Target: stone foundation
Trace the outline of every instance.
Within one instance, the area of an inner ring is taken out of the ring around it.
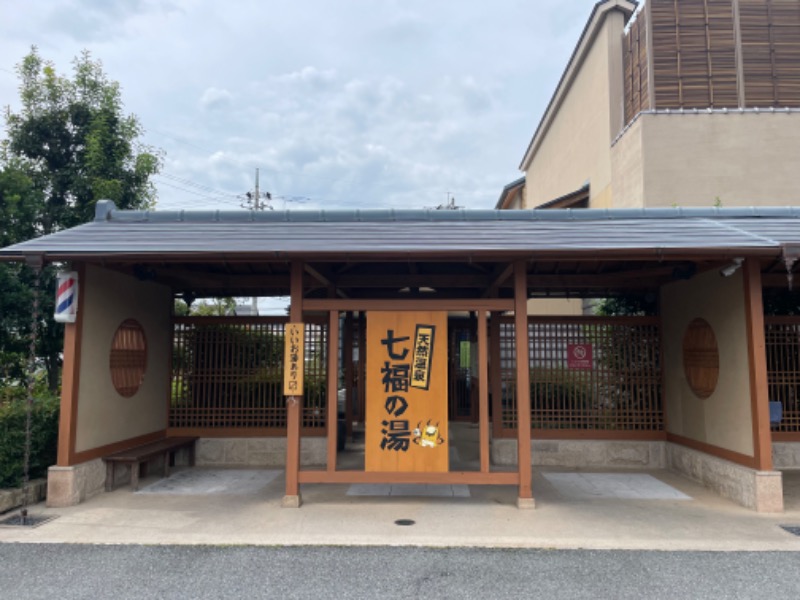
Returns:
[[[664,441],[619,441],[597,440],[533,440],[531,452],[532,465],[537,466],[552,466],[570,468],[659,469],[665,467],[665,458]],[[517,465],[517,441],[513,439],[494,439],[491,445],[491,460],[494,465]]]
[[[783,492],[782,477],[779,471],[760,472],[677,444],[660,441],[561,440],[533,440],[531,454],[533,467],[546,467],[613,469],[669,469],[701,484],[718,494],[748,508],[761,512],[783,512]],[[776,469],[800,468],[800,443],[776,443],[772,445]],[[513,439],[494,439],[491,445],[491,458],[493,465],[517,465],[517,441]]]
[[[772,446],[773,460],[774,469],[800,469],[800,442],[773,442]]]
[[[286,461],[286,438],[201,438],[196,444],[196,466],[218,466],[285,467]],[[322,466],[326,464],[327,458],[327,437],[301,438],[300,466]]]
[[[13,489],[6,489],[0,490],[0,515],[11,510],[22,506],[24,498],[23,491],[20,487]],[[45,499],[47,487],[47,479],[34,479],[29,481],[27,491],[27,500],[28,504],[35,504]]]
[[[699,483],[720,495],[748,508],[761,512],[783,512],[783,489],[781,472],[775,471],[763,472],[746,467],[676,444],[668,443],[666,447],[667,468]]]
[[[63,507],[76,505],[102,492],[105,484],[106,468],[101,458],[84,463],[67,467],[51,466],[48,471],[47,496],[47,507]]]

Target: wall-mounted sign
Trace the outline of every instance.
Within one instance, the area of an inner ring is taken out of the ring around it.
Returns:
[[[304,323],[287,323],[285,326],[285,337],[284,341],[285,345],[284,360],[284,395],[289,396],[301,396],[304,392],[303,386],[304,382]]]
[[[448,468],[447,385],[447,312],[368,312],[367,317],[366,376],[366,436],[365,469],[369,471],[446,472]]]
[[[567,344],[567,365],[569,369],[584,370],[591,370],[593,367],[593,361],[592,344]]]

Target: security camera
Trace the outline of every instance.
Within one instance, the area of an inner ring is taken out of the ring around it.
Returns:
[[[721,276],[725,277],[729,277],[733,275],[742,265],[744,260],[743,258],[734,258],[732,263],[722,268],[719,272]]]

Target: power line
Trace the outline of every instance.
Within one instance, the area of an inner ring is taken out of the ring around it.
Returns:
[[[234,197],[228,195],[220,196],[212,196],[202,192],[172,184],[166,181],[161,181],[157,184],[170,187],[180,191],[195,195],[203,199],[208,200],[232,203],[236,202],[238,204]]]
[[[210,192],[216,195],[235,197],[241,197],[243,194],[237,194],[216,189],[204,184],[201,184],[192,180],[169,173],[163,172],[163,171],[156,174],[156,175],[184,185],[187,185],[199,189],[203,191]]]

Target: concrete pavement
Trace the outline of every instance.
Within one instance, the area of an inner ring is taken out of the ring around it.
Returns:
[[[224,487],[202,493],[185,490],[131,492],[125,487],[95,497],[76,507],[49,509],[37,504],[31,513],[59,517],[37,528],[0,528],[0,542],[36,542],[108,544],[329,545],[467,547],[633,549],[674,550],[800,550],[800,538],[782,529],[780,525],[800,526],[800,472],[786,472],[786,512],[778,515],[758,514],[719,497],[694,482],[667,471],[640,472],[649,490],[672,489],[663,499],[649,499],[648,492],[639,497],[605,497],[602,491],[589,495],[576,488],[562,485],[564,469],[535,469],[533,482],[536,507],[533,511],[516,509],[516,488],[469,486],[467,497],[462,492],[446,496],[354,495],[350,485],[303,485],[303,506],[299,509],[280,508],[284,487],[283,473],[254,474],[264,480],[244,493],[228,493]],[[403,527],[394,522],[405,519],[415,524]],[[158,479],[143,480],[145,486]]]

